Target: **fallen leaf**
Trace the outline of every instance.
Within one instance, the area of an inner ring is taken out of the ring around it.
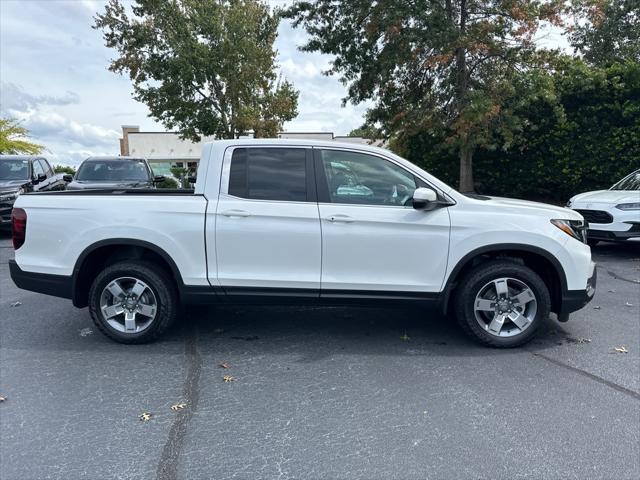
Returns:
[[[226,383],[230,382],[235,381],[235,378],[233,376],[229,375],[225,375],[224,377],[223,375],[223,381]]]
[[[22,305],[23,304],[19,301],[17,301],[12,303],[11,302],[10,307],[17,307]]]
[[[92,334],[94,332],[89,328],[85,328],[80,331],[80,336],[85,337]]]
[[[607,293],[615,293],[616,291],[612,289],[607,291],[609,292]]]
[[[227,369],[229,368],[229,364],[225,362],[218,365],[222,368]]]
[[[6,401],[6,397],[0,395],[0,402],[2,402]]]
[[[626,306],[628,307],[632,307],[633,305],[632,303],[628,302],[626,302]]]
[[[599,306],[594,306],[593,309],[595,310],[599,310],[602,308]]]
[[[178,404],[173,405],[169,408],[171,408],[171,410],[176,411],[183,409],[188,405],[185,403],[180,403]]]
[[[140,421],[145,422],[149,421],[152,415],[152,414],[148,412],[144,412],[138,417]]]
[[[625,346],[620,346],[622,347],[615,347],[614,350],[619,353],[628,353],[628,351]]]
[[[406,341],[410,340],[410,338],[411,337],[407,336],[406,331],[400,338],[401,340]]]
[[[566,340],[571,343],[583,344],[586,343],[591,343],[592,340],[590,338],[580,337],[579,338],[567,337]]]

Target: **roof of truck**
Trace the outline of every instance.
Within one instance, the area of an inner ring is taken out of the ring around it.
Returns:
[[[366,144],[359,143],[343,142],[331,140],[324,140],[306,139],[302,138],[298,139],[249,138],[242,139],[216,140],[207,143],[214,145],[224,145],[233,146],[244,145],[248,146],[265,145],[309,146],[333,148],[343,148],[357,150],[379,152],[383,152],[387,154],[392,154],[390,150]]]

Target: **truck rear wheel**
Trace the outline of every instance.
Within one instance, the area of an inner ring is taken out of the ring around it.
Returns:
[[[89,291],[89,308],[92,319],[99,330],[115,341],[128,344],[146,343],[157,339],[175,320],[178,308],[178,297],[175,284],[163,270],[148,262],[133,260],[116,263],[109,266],[99,273],[94,280]]]
[[[465,275],[458,285],[455,300],[455,310],[458,321],[464,330],[480,343],[491,346],[505,348],[519,346],[531,340],[544,320],[550,315],[550,296],[549,291],[543,280],[530,268],[515,262],[501,260],[483,263]]]

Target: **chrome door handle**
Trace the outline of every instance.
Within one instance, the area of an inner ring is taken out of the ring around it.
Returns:
[[[355,221],[353,218],[346,215],[340,214],[335,214],[337,215],[332,215],[328,217],[326,217],[326,220],[331,222],[334,223],[351,223]]]
[[[228,217],[249,217],[251,214],[248,212],[243,210],[239,210],[233,209],[234,210],[229,210],[221,212],[221,215]]]

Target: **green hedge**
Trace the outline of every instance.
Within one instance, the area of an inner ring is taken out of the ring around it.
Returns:
[[[640,65],[636,63],[615,64],[605,69],[596,69],[576,60],[553,74],[557,104],[539,100],[524,107],[518,113],[528,119],[528,127],[509,151],[478,149],[474,156],[474,173],[477,192],[486,194],[562,202],[578,192],[608,188],[615,182],[640,166]],[[454,153],[443,147],[443,140],[424,131],[407,141],[402,154],[453,186],[458,184],[458,160]]]

